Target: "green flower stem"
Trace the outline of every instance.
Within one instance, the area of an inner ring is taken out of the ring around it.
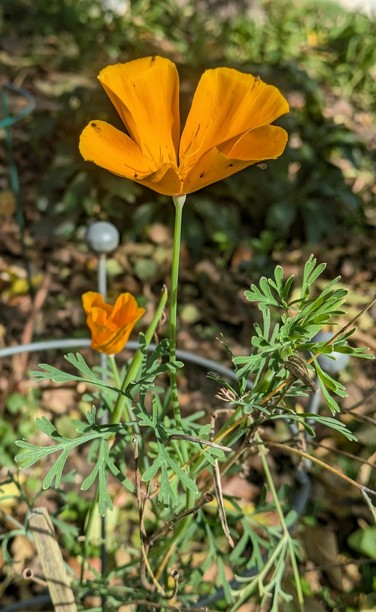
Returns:
[[[93,531],[94,519],[96,512],[99,514],[98,497],[98,482],[96,485],[95,493],[93,498],[85,520],[84,529],[85,537],[82,552],[80,571],[80,584],[82,585],[84,582],[84,576],[85,568],[88,557],[88,551],[91,540],[93,536]]]
[[[171,273],[171,283],[169,332],[170,346],[170,361],[173,362],[176,358],[177,322],[177,304],[178,288],[179,268],[181,240],[182,218],[183,207],[187,196],[183,196],[177,196],[173,197],[175,209],[175,218],[173,244],[172,264]],[[182,428],[182,422],[178,397],[176,372],[172,371],[170,379],[171,383],[171,393],[172,403],[176,426]]]
[[[153,318],[145,334],[146,347],[150,344],[156,331],[166,305],[168,293],[166,287],[163,287],[161,297]],[[124,392],[132,381],[136,379],[142,360],[142,353],[140,349],[138,349],[135,354],[121,386],[121,391]],[[123,395],[119,395],[115,404],[113,413],[111,419],[111,423],[117,423],[122,420],[123,412],[126,405],[126,399]]]
[[[120,390],[122,386],[122,382],[120,378],[118,367],[117,367],[115,355],[109,355],[109,362],[113,375],[115,386]],[[127,398],[123,397],[123,415],[126,422],[130,422],[130,417],[127,404]],[[119,421],[113,421],[113,417],[111,417],[112,422],[116,423]]]
[[[114,355],[110,355],[109,357],[109,361],[113,375],[114,380],[115,384],[120,389],[121,381],[119,376],[119,372],[116,363],[115,357]]]
[[[172,259],[170,289],[170,308],[169,329],[170,351],[170,361],[174,362],[176,358],[177,332],[177,316],[178,294],[179,268],[180,259],[181,239],[183,208],[186,199],[186,195],[173,197],[175,209],[175,216]],[[179,403],[176,370],[170,371],[170,382],[172,406],[175,420],[175,426],[182,429],[182,420]],[[188,526],[192,519],[191,515],[181,521],[174,535],[174,543],[177,543],[184,535]],[[187,444],[184,440],[179,447],[184,464],[188,462],[188,451]],[[191,508],[194,504],[195,494],[190,490],[186,490],[186,508]]]
[[[280,520],[282,528],[285,534],[289,534],[288,530],[278,496],[266,458],[267,452],[260,436],[258,432],[256,432],[254,438],[255,442],[259,445],[259,454],[263,467],[264,472],[275,504],[276,510]]]

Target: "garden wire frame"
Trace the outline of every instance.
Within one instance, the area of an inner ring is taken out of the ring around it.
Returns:
[[[107,254],[113,251],[119,245],[119,236],[117,230],[112,224],[100,221],[93,224],[89,229],[87,236],[88,245],[98,254],[98,269],[97,282],[98,290],[105,298],[107,291],[106,260]],[[59,350],[89,347],[91,343],[90,339],[67,338],[68,339],[38,341],[23,345],[16,345],[0,349],[0,359],[24,353],[33,353],[50,350]],[[311,493],[311,482],[307,472],[308,464],[301,469],[297,469],[293,476],[296,486],[290,502],[296,517],[288,530],[293,531],[305,509]],[[177,349],[176,354],[177,359],[197,366],[208,371],[216,373],[231,380],[236,380],[236,375],[234,371],[212,360],[190,352]],[[24,601],[14,603],[2,608],[3,612],[13,612],[27,608],[33,608],[51,603],[50,595],[46,593]],[[203,598],[193,605],[191,609],[203,608],[214,603],[223,597],[223,589],[219,588],[210,596]],[[310,411],[316,413],[320,399],[317,392],[310,395]],[[106,551],[105,544],[103,544],[101,554],[101,571],[104,576],[106,569]],[[259,568],[255,566],[246,570],[240,578],[249,578],[257,574]],[[127,350],[134,351],[138,349],[138,342],[130,341],[126,345]],[[235,591],[241,587],[242,583],[235,579],[230,582],[230,587]],[[102,542],[106,541],[106,527],[105,516],[102,520]],[[105,372],[107,356],[101,353],[101,370]],[[289,426],[292,434],[296,433],[296,426],[293,422]],[[156,347],[152,342],[147,349],[152,352]],[[247,384],[252,388],[252,380]]]

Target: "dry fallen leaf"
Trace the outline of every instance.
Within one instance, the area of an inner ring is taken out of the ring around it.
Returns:
[[[324,566],[323,570],[328,579],[333,586],[340,591],[342,590],[342,573],[338,565],[338,548],[337,537],[334,531],[328,528],[318,526],[312,527],[306,526],[303,537],[308,558],[318,566]]]

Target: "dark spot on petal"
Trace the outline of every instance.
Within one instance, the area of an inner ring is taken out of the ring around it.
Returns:
[[[153,65],[156,59],[156,56],[152,56],[151,59],[151,65]]]
[[[205,173],[203,171],[200,175],[200,178],[203,178]]]
[[[136,173],[134,173],[134,178],[138,178],[138,174]]]
[[[92,129],[94,129],[96,133],[100,133],[101,132],[101,128],[94,122],[91,122],[90,126],[94,128]]]
[[[228,166],[228,167],[232,167],[235,165],[233,163],[229,163]]]

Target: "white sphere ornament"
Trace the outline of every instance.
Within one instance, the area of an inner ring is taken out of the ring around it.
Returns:
[[[119,246],[120,240],[120,235],[118,230],[112,223],[105,221],[99,221],[93,223],[89,228],[86,235],[86,240],[90,248],[95,252],[104,254],[112,252]]]

